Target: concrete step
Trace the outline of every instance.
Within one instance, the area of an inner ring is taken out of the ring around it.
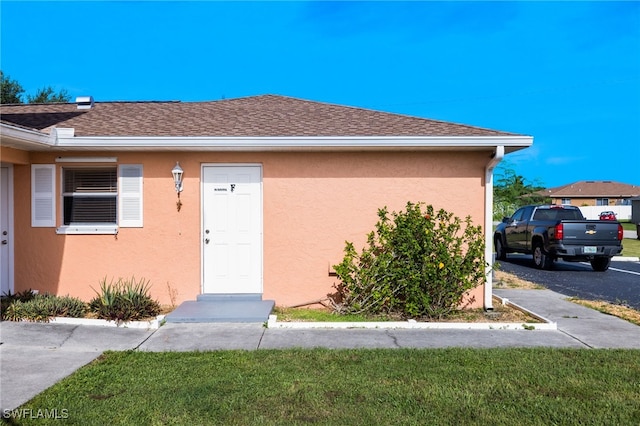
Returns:
[[[261,323],[266,322],[275,305],[274,300],[239,300],[229,299],[225,300],[187,301],[183,303],[165,317],[166,322],[177,323]]]

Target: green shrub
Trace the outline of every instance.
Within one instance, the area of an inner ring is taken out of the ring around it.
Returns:
[[[27,301],[32,299],[35,295],[34,291],[30,289],[24,291],[13,294],[10,291],[1,295],[0,298],[0,310],[2,313],[2,319],[4,319],[5,313],[11,304],[12,305],[15,301]]]
[[[39,322],[46,322],[53,317],[74,317],[79,318],[84,317],[87,309],[86,304],[79,299],[69,296],[58,296],[47,294],[34,294],[31,290],[20,293],[6,297],[7,302],[5,306],[5,298],[3,298],[2,315],[3,320],[19,321],[23,320]]]
[[[44,299],[48,296],[36,295],[33,299],[25,302],[19,301],[14,303],[14,320],[24,320],[36,322],[48,322],[53,315],[49,315],[47,311],[47,303]]]
[[[50,316],[59,317],[66,317],[81,318],[85,316],[87,311],[87,304],[79,299],[68,295],[66,296],[50,296],[43,299],[43,308],[48,312]]]
[[[96,313],[99,318],[118,321],[127,321],[143,319],[155,316],[160,313],[160,307],[159,303],[151,298],[148,294],[150,287],[150,283],[143,278],[137,282],[134,276],[129,280],[124,280],[121,278],[116,282],[107,283],[105,278],[100,284],[100,292],[96,291],[97,296],[92,299],[89,304],[90,311]]]
[[[19,300],[15,300],[5,305],[3,302],[2,309],[2,321],[21,321],[24,317],[24,312],[23,303]]]
[[[335,286],[337,291],[333,296],[335,308],[339,313],[395,314],[407,318],[442,318],[458,310],[466,292],[485,282],[484,239],[481,227],[472,225],[471,218],[461,219],[442,209],[436,213],[430,204],[422,211],[423,203],[416,204],[409,202],[404,212],[389,214],[386,207],[378,211],[379,220],[372,232],[368,234],[367,245],[359,255],[351,242],[346,242],[345,255],[342,262],[334,267],[340,282]]]

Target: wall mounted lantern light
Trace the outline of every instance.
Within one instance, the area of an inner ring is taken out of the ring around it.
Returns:
[[[184,171],[180,166],[178,161],[175,166],[171,172],[174,180],[175,188],[176,192],[178,196],[178,200],[176,204],[177,206],[177,210],[180,211],[182,204],[180,198],[180,193],[183,189],[183,177]]]
[[[176,192],[179,194],[183,189],[182,181],[183,175],[183,170],[180,166],[178,161],[175,166],[172,170],[172,173],[175,185]]]

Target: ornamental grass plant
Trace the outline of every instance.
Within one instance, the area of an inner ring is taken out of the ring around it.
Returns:
[[[77,298],[69,296],[59,296],[47,294],[37,294],[30,290],[13,295],[5,295],[2,299],[2,320],[20,321],[22,320],[40,322],[47,322],[50,318],[57,317],[70,317],[81,318],[85,316],[87,311],[87,304],[81,300]]]
[[[150,282],[142,278],[136,281],[135,276],[130,279],[120,279],[114,283],[112,279],[108,284],[105,277],[100,284],[100,291],[96,291],[97,295],[90,301],[89,306],[90,310],[97,315],[98,318],[117,321],[126,321],[139,320],[155,316],[159,314],[161,309],[159,303],[150,297],[149,293],[150,287]]]
[[[3,294],[1,300],[1,320],[46,322],[55,317],[67,317],[80,318],[91,317],[123,322],[147,319],[157,316],[161,310],[160,304],[149,295],[150,283],[143,278],[138,280],[133,277],[129,279],[120,279],[115,282],[107,282],[105,277],[100,284],[100,291],[96,291],[97,295],[88,304],[76,297],[41,294],[29,290],[14,294]]]

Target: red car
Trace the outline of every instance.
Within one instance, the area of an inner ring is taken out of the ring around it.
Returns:
[[[612,211],[602,211],[599,216],[599,220],[617,220],[616,215],[616,213]]]

